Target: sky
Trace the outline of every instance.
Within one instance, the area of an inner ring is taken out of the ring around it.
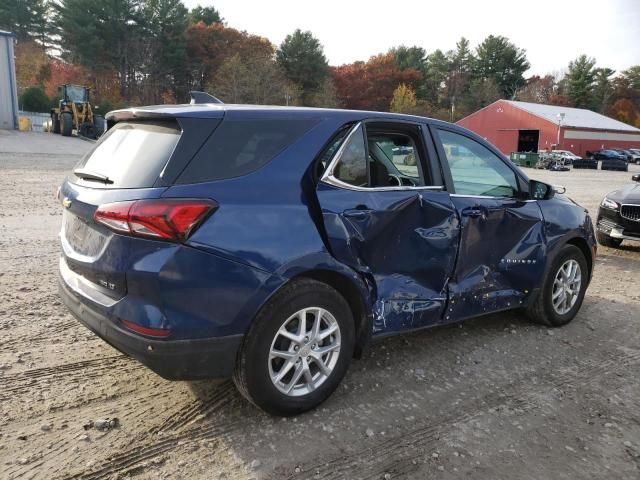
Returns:
[[[187,8],[212,5],[219,11],[228,26],[267,38],[277,46],[296,28],[311,31],[321,42],[330,65],[340,65],[368,58],[398,45],[421,46],[429,53],[439,48],[445,51],[453,49],[460,36],[466,37],[474,47],[490,34],[504,36],[526,51],[531,67],[527,75],[563,72],[570,61],[582,53],[597,59],[597,67],[609,67],[619,71],[640,63],[640,0],[536,0],[532,1],[468,0],[421,0],[387,1],[325,0],[315,1],[293,0],[250,1],[244,0],[183,0]]]

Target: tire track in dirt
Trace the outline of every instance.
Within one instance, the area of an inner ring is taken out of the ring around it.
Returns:
[[[51,367],[46,367],[28,370],[10,375],[0,376],[0,400],[6,400],[13,396],[8,394],[13,394],[24,391],[31,388],[38,388],[40,382],[44,379],[54,378],[64,376],[65,383],[73,382],[75,380],[80,380],[89,376],[97,376],[106,370],[112,370],[115,368],[124,368],[131,364],[131,360],[124,355],[116,355],[114,356],[106,357],[58,365]]]
[[[170,416],[160,425],[150,430],[152,434],[175,432],[181,430],[200,419],[207,417],[209,414],[224,407],[228,407],[236,397],[233,382],[227,381],[213,390],[210,395],[200,398],[195,399],[187,408],[181,410]]]
[[[38,329],[35,334],[33,330],[29,330],[22,336],[18,336],[13,331],[11,337],[6,340],[0,342],[0,346],[4,349],[15,350],[19,347],[24,346],[32,350],[34,346],[46,343],[51,343],[52,340],[58,340],[62,333],[66,331],[80,326],[79,322],[75,320],[71,320],[69,321],[55,324],[55,328],[48,329],[44,328]]]
[[[518,382],[511,382],[500,391],[465,403],[457,408],[463,412],[447,416],[434,424],[427,425],[355,452],[340,456],[330,461],[305,467],[300,474],[291,475],[288,479],[309,479],[350,478],[349,472],[358,469],[358,478],[370,479],[379,478],[385,473],[408,474],[419,467],[406,460],[414,456],[413,451],[424,451],[437,446],[440,431],[453,424],[468,422],[491,408],[502,408],[517,409],[525,412],[537,408],[541,383],[532,388],[517,388],[531,383],[520,378]],[[583,361],[575,368],[569,368],[558,374],[551,372],[551,382],[545,381],[553,388],[564,388],[574,385],[582,386],[594,383],[604,375],[621,372],[640,362],[640,351],[629,354],[625,357],[610,358],[603,362]]]
[[[112,457],[107,461],[108,465],[104,467],[89,473],[82,472],[68,476],[62,477],[66,480],[97,480],[108,479],[129,474],[144,468],[144,464],[163,454],[170,452],[180,445],[198,442],[205,439],[212,439],[226,435],[232,432],[238,422],[229,422],[205,427],[196,430],[192,430],[151,443],[143,443],[139,446],[133,446],[126,452]]]
[[[5,468],[7,478],[19,478],[38,477],[41,472],[39,468],[45,465],[48,470],[48,478],[59,478],[69,472],[69,465],[58,460],[70,459],[75,456],[74,450],[78,443],[78,436],[84,433],[88,433],[100,437],[108,435],[112,432],[83,431],[78,428],[69,427],[59,431],[55,443],[51,444],[51,439],[41,436],[39,425],[32,425],[27,430],[22,425],[19,431],[34,441],[29,448],[33,452],[31,460],[25,465],[15,463]],[[133,401],[136,406],[135,412],[125,409],[124,415],[117,415],[122,425],[127,425],[135,429],[134,422],[144,423],[146,419],[158,414],[158,400],[171,398],[175,391],[175,383],[167,382],[153,388],[148,388],[141,392],[140,387],[118,396],[117,404],[106,402],[97,409],[94,402],[74,408],[74,416],[83,422],[95,418],[112,418],[117,411],[123,409],[122,405]],[[6,430],[7,438],[13,438],[18,431]],[[90,413],[87,415],[83,408],[85,405]],[[172,405],[179,409],[179,404],[173,402]],[[133,394],[134,400],[127,400]],[[48,421],[55,421],[50,417]]]
[[[552,379],[530,387],[532,377],[542,377],[541,371],[532,371],[498,390],[455,406],[459,412],[444,416],[436,423],[430,423],[370,447],[337,457],[332,460],[302,468],[302,473],[291,475],[290,479],[310,478],[314,479],[349,478],[352,469],[358,469],[358,477],[378,478],[386,472],[406,473],[419,468],[406,460],[413,456],[412,452],[436,447],[441,432],[456,423],[468,422],[490,409],[517,409],[520,413],[539,408],[540,386],[546,383],[551,388],[564,388],[574,385],[582,386],[598,381],[602,375],[618,373],[640,362],[640,351],[625,356],[621,355],[603,362],[583,361],[577,365],[565,366],[563,372],[550,372]],[[63,477],[67,480],[103,480],[140,471],[155,458],[167,453],[178,447],[209,439],[213,440],[223,435],[233,435],[239,432],[241,417],[204,426],[191,427],[191,422],[195,421],[203,410],[209,411],[214,410],[202,405],[199,410],[192,405],[190,413],[178,414],[164,424],[168,426],[174,424],[183,429],[180,433],[150,443],[147,435],[142,439],[139,446],[132,446],[125,452],[112,456],[105,467],[89,472],[83,472]],[[232,401],[224,405],[224,399],[233,391],[228,384],[220,395],[213,395],[223,404],[224,410],[232,405]]]

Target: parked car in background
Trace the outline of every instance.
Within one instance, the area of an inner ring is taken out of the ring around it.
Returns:
[[[626,161],[626,156],[623,154],[616,151],[612,149],[602,149],[604,150],[599,150],[587,152],[587,158],[593,158],[597,160],[622,160]]]
[[[628,185],[621,189],[608,193],[603,199],[600,205],[597,218],[596,235],[599,243],[605,246],[615,248],[619,247],[623,240],[640,241],[640,173],[632,176],[633,183]]]
[[[562,161],[564,165],[571,165],[574,160],[578,160],[582,158],[569,151],[565,150],[554,150],[550,152],[553,157]]]
[[[640,164],[640,151],[635,151],[632,149],[614,149],[617,151],[622,154],[626,156],[628,164],[629,163]]]
[[[613,150],[623,156],[627,162],[633,162],[633,155],[629,150],[617,148],[615,148],[611,150]]]
[[[634,159],[636,164],[640,165],[640,149],[633,148],[629,148],[631,149],[627,149],[634,155]]]
[[[200,104],[133,108],[109,113],[110,128],[67,177],[58,193],[63,212],[59,281],[62,300],[76,317],[99,336],[168,379],[233,378],[240,392],[253,403],[273,414],[292,415],[319,405],[337,388],[351,361],[372,339],[511,309],[522,309],[532,320],[554,328],[569,323],[577,314],[590,281],[596,252],[595,236],[589,213],[545,183],[533,180],[478,135],[456,125],[425,118],[386,113],[304,108]],[[415,156],[415,166],[407,165],[404,154]],[[402,146],[401,156],[392,149]]]

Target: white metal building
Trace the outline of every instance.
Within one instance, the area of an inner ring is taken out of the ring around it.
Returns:
[[[12,33],[0,30],[0,129],[18,129],[18,107],[15,68],[14,45],[14,36]]]

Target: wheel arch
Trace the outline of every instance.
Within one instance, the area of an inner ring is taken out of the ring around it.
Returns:
[[[575,246],[580,249],[584,256],[587,264],[588,270],[588,277],[590,282],[593,270],[593,255],[588,243],[584,238],[579,236],[575,236],[568,239],[564,244],[567,245],[571,245]]]
[[[366,291],[363,291],[364,283],[357,285],[355,281],[347,276],[334,270],[320,269],[312,269],[300,273],[289,280],[294,281],[301,278],[309,278],[327,284],[336,290],[345,300],[348,304],[354,318],[356,335],[356,343],[354,355],[359,358],[371,337],[372,310],[368,301]]]

